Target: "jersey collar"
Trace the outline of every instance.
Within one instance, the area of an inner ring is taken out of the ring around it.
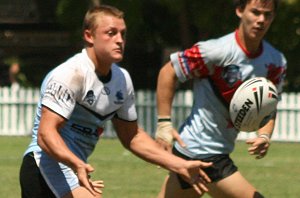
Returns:
[[[236,29],[235,34],[235,38],[237,43],[242,50],[248,58],[252,58],[252,59],[257,57],[261,55],[263,51],[263,45],[261,41],[261,43],[259,47],[259,48],[258,52],[254,53],[249,52],[242,44],[240,39],[238,35],[238,29]]]
[[[91,69],[92,68],[93,71],[95,71],[95,66],[91,59],[89,57],[85,48],[83,50],[82,48],[82,53],[85,57],[88,63],[88,65]]]

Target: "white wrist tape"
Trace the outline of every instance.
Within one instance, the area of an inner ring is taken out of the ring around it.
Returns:
[[[172,130],[173,130],[172,122],[170,121],[161,121],[163,122],[158,122],[157,124],[157,128],[155,136],[156,139],[160,138],[161,139],[165,141],[170,144],[172,144],[173,140]]]
[[[270,135],[268,134],[261,134],[257,137],[265,139],[267,143],[270,143],[271,139],[270,141]]]

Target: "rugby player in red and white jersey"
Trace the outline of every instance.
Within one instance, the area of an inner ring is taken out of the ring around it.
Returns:
[[[233,32],[222,37],[205,41],[200,41],[189,49],[171,54],[170,60],[160,71],[158,79],[157,91],[158,123],[156,134],[156,139],[166,150],[171,150],[173,138],[176,142],[173,147],[173,153],[185,159],[201,159],[202,161],[213,162],[214,166],[204,169],[213,182],[208,185],[208,193],[213,197],[225,198],[230,197],[250,198],[262,196],[241,174],[229,156],[234,148],[235,141],[239,132],[233,126],[230,120],[228,105],[235,91],[241,83],[252,77],[258,76],[265,77],[275,84],[280,94],[286,69],[286,60],[284,55],[263,39],[274,18],[278,4],[278,0],[236,0],[236,14],[240,19],[239,27]],[[194,99],[193,106],[190,114],[179,129],[179,133],[173,128],[171,118],[172,102],[175,92],[177,81],[184,82],[192,79]],[[200,197],[184,180],[175,173],[170,172],[163,185],[158,197],[179,198]],[[274,128],[275,118],[275,112],[272,119],[264,126],[257,131],[258,137],[247,141],[249,154],[254,155],[259,159],[265,156],[270,145],[269,141]]]
[[[51,71],[45,78],[41,87],[41,95],[37,110],[32,133],[32,140],[24,155],[20,173],[20,179],[22,198],[47,197],[80,198],[101,197],[101,190],[104,184],[100,181],[90,181],[89,174],[95,170],[87,161],[95,147],[103,130],[104,123],[111,119],[117,135],[124,146],[138,156],[145,160],[158,165],[182,175],[200,194],[207,190],[204,184],[211,181],[201,168],[210,166],[213,164],[199,161],[187,161],[161,149],[157,143],[144,131],[138,127],[133,84],[128,71],[114,64],[122,60],[125,46],[126,25],[123,16],[123,12],[114,7],[102,5],[89,10],[85,16],[83,25],[83,32],[85,47],[82,52],[75,55]],[[199,179],[199,174],[206,180]]]

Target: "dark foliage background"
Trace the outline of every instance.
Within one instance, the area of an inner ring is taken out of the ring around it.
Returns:
[[[218,37],[233,31],[238,25],[238,19],[235,14],[232,0],[218,0],[210,1],[186,0],[100,0],[104,4],[109,4],[115,6],[124,11],[128,30],[125,57],[120,65],[128,69],[133,79],[136,89],[155,89],[158,72],[161,67],[167,60],[169,55],[172,51],[189,47],[198,41]],[[45,74],[52,68],[82,49],[81,28],[82,20],[85,12],[89,6],[100,1],[94,0],[50,0],[36,1],[32,0],[32,2],[36,2],[40,19],[39,25],[35,25],[31,24],[31,28],[40,30],[42,26],[45,31],[61,31],[68,34],[67,40],[67,44],[54,50],[50,50],[47,46],[30,53],[18,53],[14,54],[12,49],[10,56],[17,56],[22,66],[22,70],[26,75],[33,86],[39,86],[41,80]],[[300,0],[282,0],[275,20],[266,38],[271,43],[285,54],[288,61],[287,79],[285,89],[286,92],[296,92],[300,91],[300,57]],[[189,85],[185,85],[181,88],[189,88]],[[36,61],[36,59],[42,59],[42,61]],[[36,71],[32,76],[32,70]],[[5,27],[0,25],[0,29]]]

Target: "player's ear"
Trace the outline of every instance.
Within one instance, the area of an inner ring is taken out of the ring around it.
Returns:
[[[235,12],[236,10],[236,15],[240,18],[241,18],[243,13],[243,9],[242,8],[238,6],[237,8],[236,6]]]
[[[93,44],[93,35],[91,31],[86,29],[85,31],[84,29],[83,36],[85,41],[90,44]]]

